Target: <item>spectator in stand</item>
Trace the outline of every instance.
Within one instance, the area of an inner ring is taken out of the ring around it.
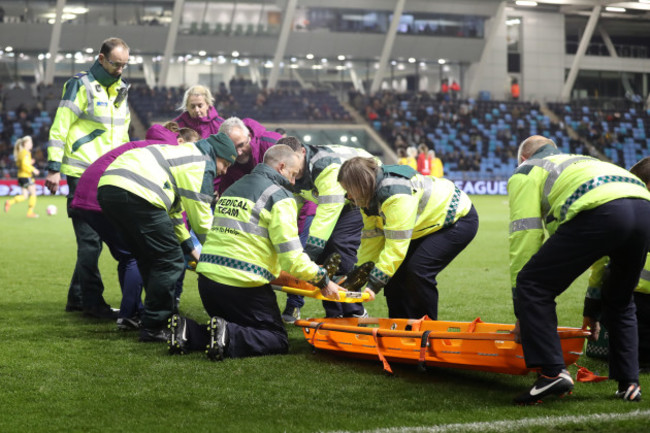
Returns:
[[[511,95],[512,99],[516,101],[519,99],[520,95],[520,87],[516,78],[513,78],[511,84]]]
[[[14,156],[16,165],[18,169],[18,182],[21,187],[21,194],[16,196],[5,202],[5,212],[9,212],[10,207],[14,204],[29,199],[28,203],[27,218],[38,218],[38,214],[34,212],[36,201],[36,193],[34,176],[39,174],[39,170],[33,166],[34,162],[32,158],[31,152],[33,145],[32,140],[30,136],[26,136],[17,140],[14,146]]]
[[[207,87],[200,85],[194,85],[187,90],[184,95],[182,105],[177,109],[183,113],[174,120],[180,128],[186,127],[194,130],[198,132],[203,139],[219,132],[219,128],[224,120],[218,113],[214,106],[215,99]]]
[[[452,100],[455,101],[458,99],[458,96],[461,90],[461,88],[457,81],[455,80],[453,80],[450,88],[451,92]]]
[[[441,97],[440,99],[445,101],[449,101],[450,100],[449,95],[449,83],[448,78],[444,78],[441,83],[441,89],[440,93]]]

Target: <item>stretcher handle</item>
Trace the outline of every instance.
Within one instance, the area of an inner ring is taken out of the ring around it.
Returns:
[[[299,327],[349,333],[365,335],[376,335],[380,337],[415,338],[421,339],[424,331],[407,331],[401,330],[379,329],[376,332],[372,330],[378,328],[360,328],[356,326],[340,325],[336,324],[303,320],[295,320],[295,325]],[[511,333],[473,332],[434,332],[429,332],[428,339],[453,339],[476,340],[510,341],[514,341],[515,335]],[[585,338],[591,334],[578,328],[574,330],[561,330],[557,332],[561,339],[576,338]],[[359,323],[362,323],[366,319],[359,319]]]

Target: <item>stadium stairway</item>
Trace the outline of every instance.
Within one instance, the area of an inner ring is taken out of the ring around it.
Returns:
[[[590,155],[604,161],[612,162],[610,158],[609,158],[601,152],[588,140],[584,137],[581,137],[569,124],[565,124],[565,130],[570,138],[581,142],[589,152]],[[540,102],[540,111],[544,114],[548,116],[553,122],[559,123],[561,120],[557,114],[544,102]]]

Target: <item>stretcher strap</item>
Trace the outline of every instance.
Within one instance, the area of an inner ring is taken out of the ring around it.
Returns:
[[[432,320],[427,316],[429,315],[425,315],[419,319],[416,320],[411,323],[411,330],[416,332],[420,331],[421,326],[424,321],[427,320]]]
[[[392,375],[394,373],[393,372],[388,362],[384,356],[381,352],[379,343],[378,338],[378,334],[379,328],[373,328],[372,331],[373,336],[377,350],[378,356],[381,361],[382,361],[384,370],[388,373]]]
[[[314,329],[314,332],[311,338],[311,342],[310,343],[314,348],[315,350],[315,343],[316,335],[320,328],[323,326],[324,322],[319,322]]]
[[[468,327],[467,332],[471,333],[476,331],[476,325],[479,323],[483,323],[479,316],[477,318],[472,321]]]
[[[601,376],[597,375],[586,368],[578,365],[579,364],[574,364],[578,369],[576,376],[576,381],[581,382],[592,382],[594,383],[603,381],[608,380],[608,376]]]
[[[418,366],[421,371],[425,369],[426,362],[426,352],[428,341],[428,337],[431,331],[432,330],[426,330],[428,331],[424,331],[421,337],[420,351],[419,358],[419,362]]]

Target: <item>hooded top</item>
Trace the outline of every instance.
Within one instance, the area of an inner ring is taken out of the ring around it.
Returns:
[[[177,134],[165,128],[161,125],[156,124],[149,128],[146,134],[146,140],[129,142],[122,145],[105,154],[93,163],[83,174],[79,180],[71,206],[72,208],[83,209],[98,212],[103,212],[97,201],[97,191],[99,180],[107,168],[118,156],[131,149],[147,146],[153,144],[164,144],[177,145]]]
[[[251,156],[248,162],[244,164],[236,162],[229,168],[226,174],[215,179],[215,189],[220,195],[230,186],[236,181],[245,175],[251,173],[254,167],[261,163],[265,152],[281,138],[281,134],[268,130],[258,122],[250,118],[241,119],[248,129],[250,134]]]
[[[220,117],[216,109],[212,106],[210,106],[206,117],[196,118],[192,118],[189,113],[190,112],[185,111],[174,120],[179,126],[179,128],[186,127],[190,128],[196,131],[203,139],[219,132],[219,128],[224,121],[223,117]]]

